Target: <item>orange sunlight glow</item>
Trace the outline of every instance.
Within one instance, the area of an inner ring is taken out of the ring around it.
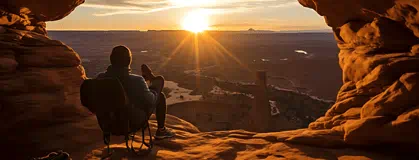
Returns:
[[[175,5],[180,6],[196,6],[212,4],[216,3],[216,0],[170,0],[168,1]]]
[[[182,28],[185,30],[190,31],[196,33],[202,32],[209,29],[209,13],[204,10],[196,10],[189,12],[184,18],[182,24]]]

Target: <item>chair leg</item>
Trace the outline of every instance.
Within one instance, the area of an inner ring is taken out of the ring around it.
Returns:
[[[149,139],[150,137],[149,143],[149,147],[148,145],[150,152],[153,147],[153,139],[152,135],[148,121],[147,122],[147,126],[149,134]],[[144,139],[143,140],[144,142]]]
[[[135,150],[134,146],[133,148],[133,143],[135,139],[135,133],[131,136],[132,140],[130,148],[128,145],[128,140],[126,143],[128,149],[129,147],[129,150],[138,156],[142,156],[146,155],[151,152],[152,148],[152,138],[151,133],[149,128],[150,141],[148,145],[145,141],[145,129],[146,129],[145,127],[141,129],[142,138],[141,145],[138,150]],[[147,151],[143,152],[142,150],[143,146],[144,146],[148,147]],[[148,125],[147,127],[149,127]]]
[[[107,148],[108,153],[111,153],[110,146],[108,143]]]
[[[129,135],[126,135],[125,137],[126,147],[129,153],[130,152],[131,152],[132,149],[130,147],[128,143],[129,139]]]
[[[105,159],[111,157],[113,153],[111,150],[110,145],[110,134],[105,134],[104,132],[104,142],[107,146],[107,155],[101,158],[101,159]]]

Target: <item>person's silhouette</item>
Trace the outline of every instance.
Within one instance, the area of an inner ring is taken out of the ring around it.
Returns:
[[[165,127],[166,109],[167,111],[166,102],[166,97],[162,92],[164,85],[164,81],[165,81],[163,76],[155,76],[147,65],[143,64],[141,67],[142,72],[142,76],[131,73],[131,69],[130,67],[132,60],[132,55],[130,50],[125,46],[117,46],[113,48],[110,58],[111,64],[107,69],[107,71],[99,74],[96,78],[113,77],[118,77],[122,84],[125,90],[128,97],[135,107],[147,107],[150,113],[155,110],[158,127],[155,136],[156,139],[161,139],[173,137],[175,134]],[[149,87],[145,81],[150,81],[151,85]]]

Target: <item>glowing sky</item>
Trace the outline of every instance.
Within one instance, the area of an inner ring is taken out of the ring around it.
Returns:
[[[209,25],[210,29],[217,30],[246,30],[250,28],[254,28],[258,30],[273,30],[277,31],[286,30],[321,30],[330,28],[325,23],[323,18],[318,15],[313,10],[303,7],[295,0],[86,0],[86,2],[77,8],[68,16],[61,20],[47,23],[48,29],[53,30],[148,30],[153,29],[157,30],[176,29],[182,29],[182,21],[190,13],[198,10],[208,12]]]

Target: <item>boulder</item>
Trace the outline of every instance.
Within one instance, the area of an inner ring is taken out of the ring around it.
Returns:
[[[418,54],[419,34],[418,24],[419,20],[417,12],[419,8],[419,0],[381,0],[373,1],[351,0],[341,0],[337,3],[329,0],[298,0],[302,5],[313,9],[325,18],[326,22],[333,30],[340,49],[339,58],[339,64],[343,71],[343,80],[344,84],[338,94],[336,103],[327,112],[324,116],[309,125],[311,137],[322,137],[326,139],[331,136],[337,137],[347,145],[357,145],[368,146],[386,144],[391,144],[399,146],[409,146],[417,149],[419,141],[414,135],[418,133],[419,119],[417,110],[419,91],[417,85],[419,81],[419,58]],[[313,145],[313,139],[304,139],[297,142]],[[307,135],[302,133],[289,140]],[[337,146],[343,145],[330,143]]]
[[[52,40],[45,36],[31,31],[17,30],[5,27],[1,27],[3,33],[0,33],[0,101],[2,107],[0,111],[0,119],[3,123],[0,127],[0,132],[8,131],[12,133],[18,130],[32,130],[43,126],[57,123],[61,123],[72,120],[76,117],[81,117],[89,115],[87,111],[80,103],[79,96],[79,87],[86,77],[78,55],[69,47],[58,41]]]

